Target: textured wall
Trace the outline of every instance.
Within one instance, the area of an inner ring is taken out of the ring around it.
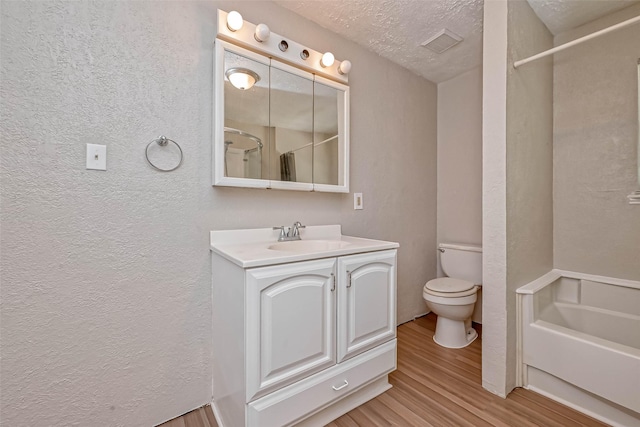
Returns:
[[[438,178],[437,211],[437,242],[468,243],[478,245],[482,245],[482,68],[477,68],[438,85]],[[480,291],[473,316],[473,322],[482,323],[482,291]],[[444,275],[438,262],[438,276]]]
[[[525,0],[509,1],[485,1],[485,34],[483,80],[483,236],[483,368],[483,386],[494,393],[505,396],[516,386],[516,288],[552,269],[553,252],[552,179],[552,128],[553,74],[551,61],[541,61],[516,69],[512,67],[513,62],[550,48],[554,40]]]
[[[498,395],[505,396],[506,332],[505,296],[506,290],[506,118],[507,38],[507,2],[488,0],[484,6],[483,73],[483,93],[491,93],[493,96],[483,96],[482,134],[483,164],[482,192],[483,216],[482,226],[483,242],[483,328],[484,332],[482,340],[482,384],[484,388]]]
[[[555,55],[554,77],[554,263],[556,268],[640,281],[640,206],[629,205],[625,197],[637,188],[637,154],[638,122],[637,61],[639,57],[640,25],[634,25],[577,46]],[[556,37],[555,44],[561,44],[612,25],[640,14],[640,5],[636,5]]]
[[[507,392],[516,386],[516,289],[551,270],[553,263],[553,62],[548,58],[515,69],[510,65],[517,60],[525,58],[553,47],[553,37],[525,0],[509,1],[507,103],[507,288],[506,299],[507,323]]]
[[[438,177],[437,234],[439,242],[453,242],[468,243],[480,245],[482,241],[482,68],[477,68],[438,85]]]
[[[1,230],[1,415],[3,426],[103,425],[148,425],[159,423],[208,402],[211,395],[211,352],[214,345],[210,337],[211,300],[208,230],[266,226],[302,221],[307,224],[342,224],[345,234],[400,241],[399,262],[398,318],[401,322],[424,310],[420,289],[435,274],[436,126],[436,89],[435,85],[269,2],[47,2],[1,2],[1,12],[2,204],[0,208]],[[212,47],[216,7],[239,10],[251,22],[266,22],[275,31],[321,51],[332,49],[338,58],[351,59],[351,190],[364,192],[365,210],[353,211],[351,195],[268,191],[211,187]],[[185,153],[185,163],[174,173],[160,174],[145,164],[143,151],[148,141],[162,133],[180,142]],[[88,142],[108,145],[107,172],[85,171],[85,146]]]

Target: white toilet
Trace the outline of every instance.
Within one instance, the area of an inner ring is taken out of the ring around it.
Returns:
[[[472,343],[477,337],[477,332],[471,327],[471,318],[477,298],[477,293],[482,281],[482,248],[479,246],[441,243],[438,248],[440,252],[440,261],[443,272],[449,277],[439,278],[431,280],[424,286],[423,297],[429,309],[437,315],[436,331],[433,338],[436,343],[444,347],[453,348],[462,348]]]

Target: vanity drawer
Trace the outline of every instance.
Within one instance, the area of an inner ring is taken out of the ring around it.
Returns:
[[[249,404],[247,408],[247,426],[273,427],[277,427],[289,425],[321,409],[335,400],[347,395],[373,380],[396,369],[396,339],[388,342],[357,356],[289,386],[274,392]]]

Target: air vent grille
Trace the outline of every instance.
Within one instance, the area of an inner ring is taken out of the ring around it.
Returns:
[[[443,29],[435,35],[428,40],[422,43],[421,46],[425,47],[439,54],[447,50],[461,42],[463,38],[454,33],[447,29]]]

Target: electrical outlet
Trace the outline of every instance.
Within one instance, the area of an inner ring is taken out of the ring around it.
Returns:
[[[354,193],[354,210],[362,210],[363,208],[363,197],[362,193]]]
[[[86,144],[86,169],[93,170],[106,170],[106,145],[90,144]]]

